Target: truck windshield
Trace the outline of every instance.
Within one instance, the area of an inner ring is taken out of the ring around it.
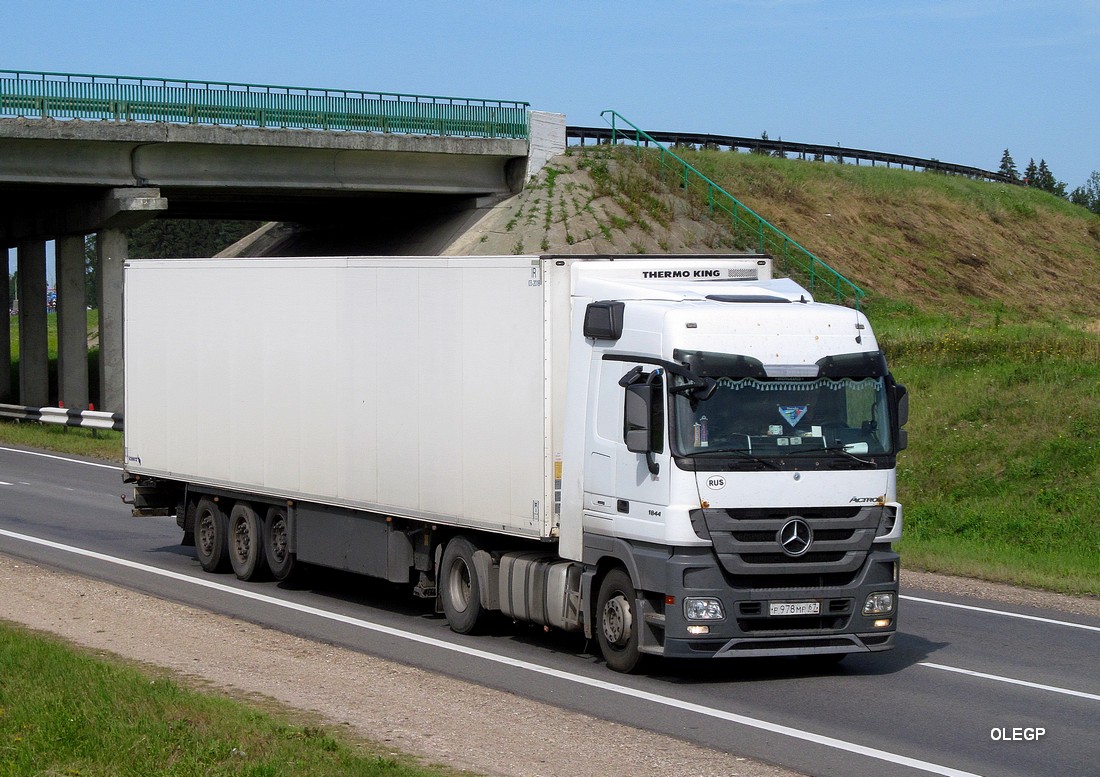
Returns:
[[[755,460],[823,456],[862,460],[869,466],[875,462],[867,457],[892,453],[886,384],[882,378],[773,379],[720,377],[710,399],[700,400],[685,393],[676,394],[674,401],[675,426],[673,434],[680,456],[717,457],[723,452],[750,454]]]

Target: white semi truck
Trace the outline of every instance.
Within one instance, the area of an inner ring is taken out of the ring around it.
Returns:
[[[125,266],[125,478],[134,485],[134,514],[174,514],[205,571],[284,579],[299,563],[324,566],[409,584],[418,595],[435,598],[453,631],[474,633],[491,613],[595,637],[610,668],[635,671],[643,657],[826,656],[890,649],[897,626],[899,560],[891,545],[901,535],[902,509],[896,500],[896,456],[906,443],[907,396],[893,378],[863,313],[817,302],[791,279],[775,279],[767,256],[546,256],[130,260]]]

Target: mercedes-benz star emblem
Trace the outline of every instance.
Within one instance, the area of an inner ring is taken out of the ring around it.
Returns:
[[[812,529],[806,521],[800,518],[795,518],[786,522],[777,535],[777,540],[786,554],[792,557],[797,557],[806,553],[812,545],[813,535]]]

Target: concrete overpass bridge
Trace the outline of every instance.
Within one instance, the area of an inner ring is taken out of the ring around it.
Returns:
[[[20,365],[17,387],[11,379],[10,317],[0,315],[0,399],[38,408],[55,396],[68,408],[88,407],[84,237],[96,235],[100,324],[100,410],[122,410],[122,265],[128,257],[126,230],[152,218],[250,219],[295,224],[294,232],[269,235],[261,251],[304,255],[354,253],[435,254],[475,219],[479,209],[513,193],[550,157],[565,149],[564,116],[530,111],[525,102],[121,77],[0,71],[0,265],[11,272],[8,248],[17,249]],[[48,240],[55,244],[58,304],[58,385],[52,393],[47,370],[46,259]]]

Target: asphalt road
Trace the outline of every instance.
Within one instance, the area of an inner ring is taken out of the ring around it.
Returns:
[[[0,552],[220,613],[428,669],[595,716],[667,734],[810,774],[843,777],[934,774],[951,775],[1096,777],[1100,771],[1100,620],[904,589],[897,649],[888,653],[850,657],[838,667],[817,670],[795,659],[660,663],[648,676],[622,676],[607,669],[583,639],[505,623],[480,638],[453,634],[427,604],[388,584],[348,575],[315,573],[296,586],[242,583],[231,575],[206,575],[181,539],[173,518],[134,519],[118,496],[125,492],[119,468],[0,447]]]

